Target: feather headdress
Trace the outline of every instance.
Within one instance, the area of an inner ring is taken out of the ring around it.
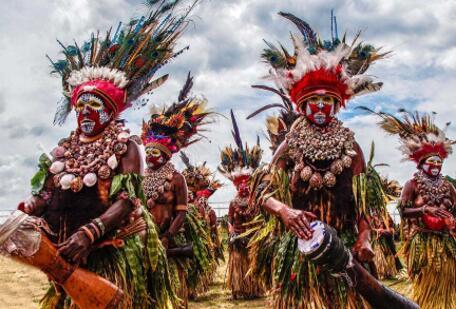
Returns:
[[[279,15],[289,20],[295,24],[300,32],[300,35],[291,35],[294,51],[293,56],[281,45],[277,47],[266,41],[267,46],[262,55],[263,60],[271,66],[268,77],[274,81],[278,87],[288,94],[291,99],[296,105],[299,112],[307,98],[316,94],[329,94],[337,98],[341,106],[345,106],[346,101],[355,96],[380,90],[382,82],[375,82],[373,78],[364,74],[372,63],[377,60],[385,57],[389,53],[380,53],[380,48],[376,48],[371,45],[357,42],[359,32],[351,44],[347,44],[345,34],[341,41],[338,36],[336,17],[331,13],[331,39],[322,41],[311,28],[308,23],[289,13],[280,12]]]
[[[191,164],[190,159],[183,150],[180,154],[181,159],[186,167],[182,173],[185,178],[187,183],[189,187],[193,187],[198,182],[204,181],[207,185],[203,190],[208,190],[212,194],[223,185],[215,178],[214,173],[206,166],[206,162],[200,165]]]
[[[237,147],[234,149],[231,145],[224,148],[221,152],[221,163],[218,169],[221,173],[236,185],[244,181],[249,179],[254,170],[259,167],[262,156],[262,150],[259,143],[259,139],[257,139],[257,143],[251,149],[247,144],[243,145],[239,129],[233,112],[231,109],[231,116],[233,129],[232,134]]]
[[[426,113],[421,114],[416,111],[412,113],[402,109],[399,111],[402,117],[400,118],[388,113],[382,112],[375,112],[365,107],[359,107],[362,109],[375,114],[382,118],[379,123],[380,127],[390,134],[399,136],[401,144],[400,149],[404,155],[404,160],[411,160],[419,164],[425,159],[431,156],[436,155],[443,159],[447,158],[452,152],[452,145],[456,142],[447,138],[444,130],[439,129],[434,123],[433,116]]]
[[[157,70],[189,47],[175,51],[176,42],[188,24],[188,14],[194,6],[197,0],[190,7],[183,15],[177,16],[172,12],[175,7],[182,0],[161,0],[147,2],[154,7],[149,14],[138,19],[133,19],[125,25],[119,23],[114,33],[109,29],[104,36],[100,36],[99,32],[81,45],[65,45],[59,41],[66,59],[54,61],[48,56],[53,68],[52,73],[57,73],[61,76],[64,95],[64,99],[60,102],[53,124],[62,124],[79,97],[84,93],[93,93],[105,99],[111,107],[114,113],[118,114],[136,102],[140,106],[146,104],[137,99],[144,94],[152,91],[166,80],[167,74],[155,80],[152,79]]]
[[[209,123],[205,121],[207,116],[211,114],[206,108],[207,101],[201,97],[193,96],[188,96],[193,84],[192,79],[189,73],[185,84],[179,95],[178,102],[174,103],[170,106],[160,110],[153,108],[151,111],[151,117],[147,122],[143,121],[142,132],[142,141],[145,146],[154,145],[166,152],[169,156],[190,145],[202,139],[200,127]]]

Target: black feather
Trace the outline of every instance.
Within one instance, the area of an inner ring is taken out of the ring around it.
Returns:
[[[233,129],[232,132],[233,137],[238,148],[242,151],[243,151],[243,145],[240,133],[239,128],[234,115],[233,110],[230,110],[231,117]]]
[[[262,89],[263,90],[270,91],[280,96],[287,108],[290,109],[292,108],[292,104],[290,100],[285,94],[278,90],[272,87],[267,86],[263,85],[251,85],[252,88]]]
[[[185,83],[182,89],[180,90],[178,98],[178,102],[180,102],[186,99],[187,99],[188,96],[193,86],[193,76],[191,76],[191,72],[188,72],[187,78]]]
[[[315,45],[317,38],[316,34],[307,22],[304,21],[292,14],[283,12],[279,12],[278,14],[283,17],[289,20],[295,24],[299,30],[303,35],[306,42],[310,45]]]
[[[261,113],[266,110],[276,107],[284,109],[286,109],[282,104],[274,103],[273,104],[269,104],[262,107],[258,109],[254,112],[249,115],[248,115],[246,119],[250,119]]]
[[[188,169],[192,169],[193,167],[190,162],[190,159],[189,158],[183,150],[180,154],[180,157],[182,161]]]

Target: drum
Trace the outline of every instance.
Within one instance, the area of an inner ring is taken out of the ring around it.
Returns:
[[[310,223],[310,225],[314,232],[312,238],[308,240],[298,239],[298,248],[306,257],[317,265],[326,270],[336,273],[345,271],[351,259],[351,253],[344,245],[342,241],[338,236],[336,230],[328,225],[320,221],[314,221]]]
[[[59,284],[71,298],[76,305],[81,309],[102,308],[120,308],[123,298],[123,291],[107,280],[91,272],[70,264],[57,254],[57,250],[51,242],[40,229],[41,223],[40,219],[26,214],[17,209],[0,227],[0,253],[10,257],[15,260],[39,269],[45,273],[53,281]]]

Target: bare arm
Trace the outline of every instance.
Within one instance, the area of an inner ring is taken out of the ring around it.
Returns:
[[[178,208],[176,212],[176,216],[172,222],[170,227],[168,231],[171,237],[174,237],[178,232],[184,223],[186,214],[187,212],[186,208],[188,207],[188,198],[187,185],[184,177],[179,173],[175,173],[173,180],[174,184],[175,192],[176,204]]]
[[[400,202],[400,207],[401,207],[400,211],[403,217],[409,218],[418,217],[424,214],[425,209],[426,205],[421,206],[423,207],[407,207],[407,205],[410,205],[414,203],[415,197],[415,182],[412,180],[408,180],[405,184],[401,193]]]
[[[233,234],[234,232],[233,221],[234,211],[234,207],[235,207],[233,202],[230,202],[228,214],[228,228],[229,234]]]
[[[354,150],[357,154],[353,159],[352,164],[352,168],[353,176],[356,176],[360,174],[365,172],[366,166],[366,165],[363,152],[361,148],[357,142],[355,142],[354,145]]]

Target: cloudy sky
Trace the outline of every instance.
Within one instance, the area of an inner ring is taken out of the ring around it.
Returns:
[[[437,1],[386,0],[380,1],[262,0],[202,0],[192,15],[193,22],[179,42],[181,46],[190,45],[190,50],[162,69],[160,73],[170,73],[170,79],[150,97],[151,102],[158,104],[173,102],[189,70],[195,75],[194,93],[203,94],[214,111],[227,115],[231,108],[235,110],[245,140],[253,143],[257,134],[261,136],[265,151],[264,159],[268,161],[271,155],[264,137],[264,116],[247,121],[244,117],[263,104],[278,102],[275,97],[250,88],[251,84],[268,83],[260,78],[266,74],[267,68],[258,58],[264,46],[263,39],[273,42],[279,40],[289,45],[288,34],[296,28],[277,14],[280,10],[290,12],[309,22],[322,38],[330,36],[330,9],[333,8],[337,17],[340,33],[346,30],[350,37],[359,29],[364,31],[362,38],[366,41],[394,52],[390,58],[376,64],[369,72],[384,81],[384,88],[378,93],[354,100],[340,113],[345,124],[356,132],[356,136],[367,156],[371,141],[375,140],[377,146],[376,161],[390,164],[390,168],[382,168],[382,173],[403,182],[411,176],[414,170],[413,163],[401,162],[397,139],[387,136],[375,126],[375,119],[371,116],[361,115],[355,110],[356,106],[365,105],[375,109],[394,111],[401,107],[437,112],[437,123],[442,124],[453,119],[455,115],[453,92],[456,87],[456,4],[455,0]],[[49,75],[50,68],[45,56],[58,57],[59,48],[55,38],[69,44],[75,39],[79,42],[86,40],[95,29],[105,30],[121,21],[140,16],[146,9],[140,0],[41,0],[37,1],[17,0],[3,4],[0,15],[0,136],[2,143],[0,154],[0,210],[12,209],[29,191],[29,180],[36,169],[37,158],[43,151],[49,152],[61,137],[65,137],[76,124],[73,118],[62,127],[52,127],[52,120],[61,89],[59,79]],[[206,161],[211,168],[216,169],[220,148],[231,142],[229,120],[220,117],[216,125],[211,125],[207,140],[189,148],[187,152],[194,163]],[[133,133],[140,134],[139,125],[147,109],[125,113],[125,117]],[[213,197],[213,201],[227,201],[234,195],[230,183],[226,181],[226,186]],[[455,176],[456,158],[452,157],[445,163],[444,172]],[[456,137],[456,129],[453,125],[448,132],[450,137]],[[174,160],[178,167],[183,167],[179,160]]]

